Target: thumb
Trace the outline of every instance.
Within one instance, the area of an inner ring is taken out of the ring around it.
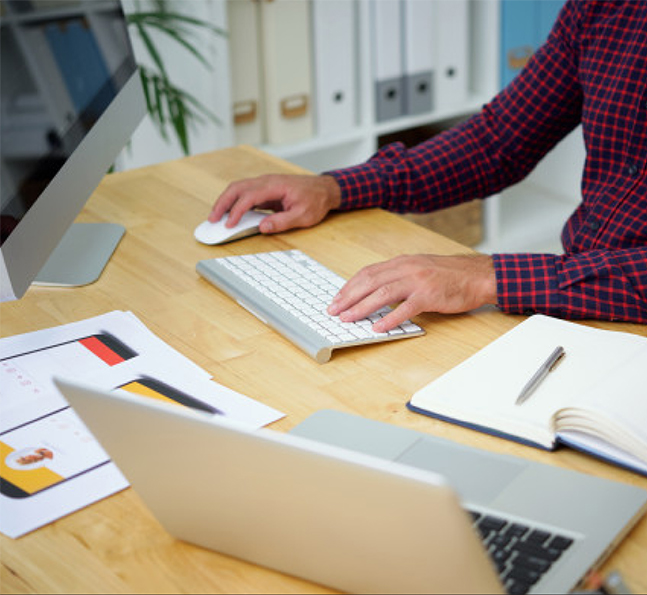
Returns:
[[[279,233],[296,227],[295,215],[289,211],[282,211],[268,216],[263,219],[259,225],[260,232],[266,234]]]

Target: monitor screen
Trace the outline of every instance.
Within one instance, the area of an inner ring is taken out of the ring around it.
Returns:
[[[81,285],[96,279],[96,266],[102,268],[110,254],[95,254],[104,236],[112,247],[105,248],[111,254],[123,233],[123,227],[108,224],[101,229],[88,230],[72,223],[146,112],[145,100],[119,0],[1,0],[0,5],[0,168],[0,296],[2,301],[20,298],[39,274],[43,282],[62,285]]]

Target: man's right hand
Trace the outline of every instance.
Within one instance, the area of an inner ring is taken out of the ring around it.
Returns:
[[[216,201],[208,218],[212,222],[217,222],[229,211],[226,226],[231,227],[237,224],[243,214],[253,208],[275,210],[259,224],[261,233],[276,233],[296,228],[311,227],[321,222],[331,210],[338,208],[341,202],[341,191],[336,181],[332,176],[294,175],[285,175],[273,174],[237,181],[230,184]]]

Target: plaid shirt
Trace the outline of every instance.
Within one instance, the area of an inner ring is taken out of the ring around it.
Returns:
[[[398,212],[427,212],[476,198],[484,198],[524,178],[536,164],[560,139],[581,123],[587,154],[582,180],[582,201],[561,232],[564,254],[494,254],[499,308],[510,313],[543,313],[564,318],[590,318],[647,323],[647,0],[569,0],[562,10],[545,45],[537,51],[521,74],[502,92],[467,122],[408,150],[400,142],[384,147],[365,164],[331,172],[342,188],[342,209],[379,207]]]

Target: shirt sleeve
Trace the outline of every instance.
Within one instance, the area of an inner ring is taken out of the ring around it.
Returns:
[[[499,307],[504,311],[511,313],[530,314],[538,312],[562,318],[575,319],[586,318],[647,323],[647,246],[610,251],[597,250],[571,255],[533,254],[497,254],[493,256],[496,272]]]
[[[579,23],[574,3],[569,2],[565,6],[546,44],[535,53],[522,73],[478,113],[465,122],[410,149],[399,143],[388,144],[365,163],[352,167],[327,173],[336,177],[342,192],[341,210],[374,207],[379,207],[396,212],[428,212],[477,198],[484,198],[523,179],[555,144],[580,123],[582,94],[577,75],[576,53],[570,42]]]

